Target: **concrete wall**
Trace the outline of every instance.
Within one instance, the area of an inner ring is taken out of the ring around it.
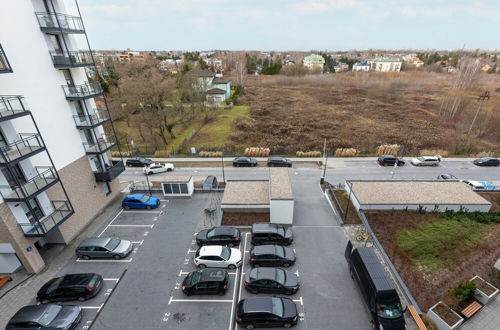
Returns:
[[[270,200],[270,213],[271,217],[270,221],[273,223],[287,224],[291,225],[293,224],[294,204],[294,200]]]
[[[253,212],[266,213],[270,212],[270,206],[268,205],[237,205],[221,204],[221,208],[225,211],[232,212]]]

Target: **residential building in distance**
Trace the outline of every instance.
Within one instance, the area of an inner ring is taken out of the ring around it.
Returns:
[[[7,29],[0,30],[0,42],[2,46],[1,65],[10,69],[0,71],[0,273],[11,273],[23,266],[30,273],[41,271],[49,260],[44,258],[47,244],[67,244],[87,226],[121,190],[117,177],[124,169],[123,161],[112,161],[108,150],[117,145],[111,120],[100,84],[96,81],[89,82],[85,73],[85,67],[94,67],[94,60],[90,49],[79,50],[77,45],[87,45],[86,31],[79,13],[66,13],[63,0],[8,2],[3,3],[0,18],[2,22],[22,22],[22,27],[13,32]]]
[[[355,63],[354,64],[352,70],[353,71],[369,71],[370,69],[370,64],[366,61],[359,61]]]
[[[486,72],[491,72],[495,73],[500,72],[500,66],[495,62],[486,62],[488,63],[484,63],[481,67],[481,71]]]
[[[339,62],[335,67],[334,65],[334,70],[336,73],[341,72],[349,71],[349,65],[347,63]]]
[[[370,69],[375,71],[384,72],[399,72],[401,69],[402,62],[398,59],[382,58],[377,58],[373,59],[368,59],[367,61],[370,65]]]
[[[323,71],[324,63],[325,65],[325,60],[321,55],[317,54],[312,54],[308,56],[306,56],[303,60],[303,65],[309,69],[311,71]]]
[[[117,54],[118,61],[122,62],[131,61],[145,61],[145,55],[135,51],[126,51],[125,53]]]
[[[198,78],[195,87],[205,93],[206,93],[206,102],[211,105],[219,105],[230,97],[231,93],[231,87],[230,80],[226,78],[222,77],[216,77],[216,74],[210,71],[206,70],[200,70],[196,73]]]
[[[417,57],[413,57],[415,58],[411,58],[408,62],[413,65],[417,68],[424,66],[424,61],[423,61]]]

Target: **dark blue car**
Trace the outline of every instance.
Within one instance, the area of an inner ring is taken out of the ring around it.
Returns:
[[[122,207],[126,209],[151,209],[159,207],[160,202],[158,198],[153,196],[149,196],[144,194],[133,194],[125,197],[122,203]]]

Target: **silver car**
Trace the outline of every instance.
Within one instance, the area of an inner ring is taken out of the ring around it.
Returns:
[[[77,247],[76,252],[76,256],[83,259],[87,260],[93,258],[108,258],[119,259],[124,258],[130,254],[133,249],[133,245],[130,241],[112,237],[107,237],[103,238],[88,238]]]

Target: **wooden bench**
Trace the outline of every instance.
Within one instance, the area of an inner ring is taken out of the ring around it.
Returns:
[[[461,311],[461,315],[462,313],[467,319],[471,317],[482,308],[482,305],[480,304],[476,301],[473,302]]]
[[[420,330],[427,330],[427,328],[424,323],[420,316],[417,312],[414,306],[408,306],[408,310],[410,313],[415,322],[419,329]]]
[[[4,286],[4,285],[12,280],[12,278],[7,276],[5,277],[0,278],[0,288]]]

